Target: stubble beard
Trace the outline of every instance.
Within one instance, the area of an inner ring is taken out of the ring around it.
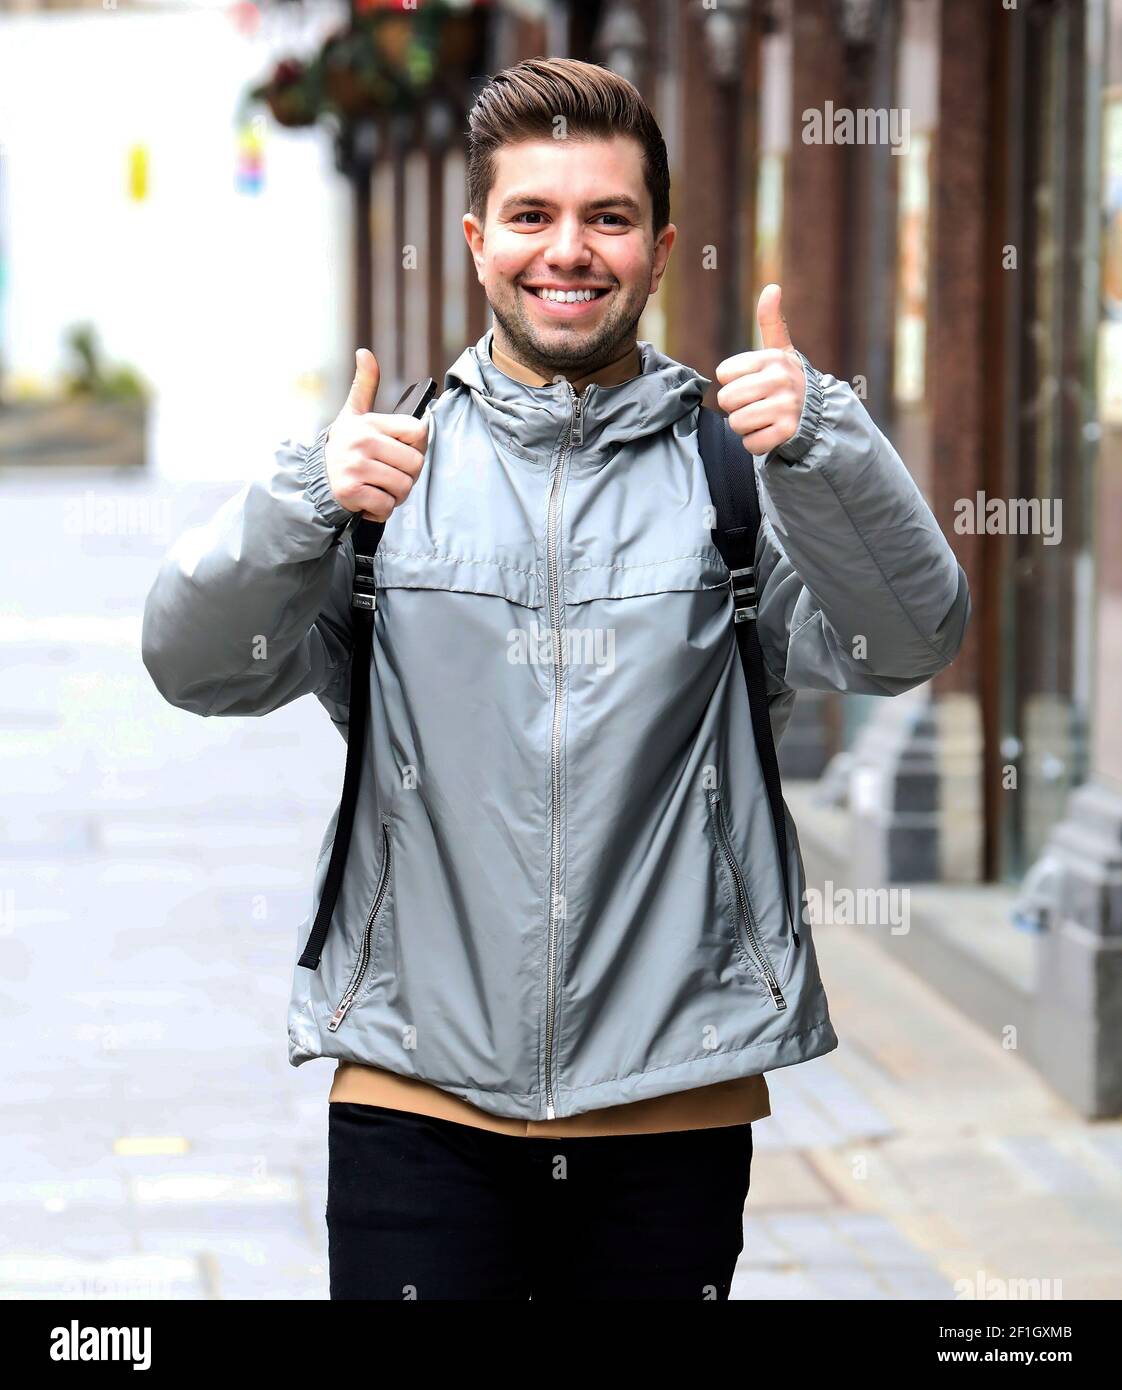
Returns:
[[[488,301],[495,319],[501,327],[511,354],[540,375],[550,378],[580,370],[581,374],[594,371],[619,357],[635,339],[637,327],[646,301],[624,300],[617,282],[614,293],[617,301],[603,320],[590,331],[559,324],[561,331],[545,335],[530,320],[521,300],[521,286],[513,284],[514,304],[498,304],[488,295]]]

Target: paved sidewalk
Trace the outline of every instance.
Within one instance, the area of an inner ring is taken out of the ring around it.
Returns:
[[[754,1126],[755,1154],[745,1225],[746,1240],[733,1294],[742,1298],[845,1298],[990,1297],[1117,1298],[1122,1292],[1122,1122],[1087,1123],[1048,1089],[1022,1061],[976,1027],[851,926],[819,926],[814,937],[840,1046],[826,1057],[768,1074],[774,1115]]]
[[[125,497],[129,485],[79,479],[45,486],[4,481],[7,552],[26,584],[19,605],[0,608],[0,1049],[5,1064],[0,1092],[0,1297],[325,1298],[325,1114],[332,1064],[288,1065],[285,1017],[299,922],[307,911],[312,865],[342,777],[344,745],[316,701],[304,700],[263,720],[198,719],[164,705],[138,659],[139,613],[164,537],[98,533],[90,504],[70,534],[58,527],[64,504],[94,486],[97,500]],[[758,1123],[744,1247],[735,1298],[953,1298],[956,1279],[1061,1281],[1064,1299],[1117,1295],[1122,1271],[1122,1124],[1085,1125],[996,1040],[983,1035],[852,928],[820,927],[815,936],[841,1048],[823,1059],[769,1074],[774,1116]],[[172,533],[233,488],[174,497]],[[44,565],[61,542],[61,564]]]

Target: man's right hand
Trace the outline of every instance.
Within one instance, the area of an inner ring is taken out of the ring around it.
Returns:
[[[324,451],[325,467],[333,495],[341,507],[377,522],[387,521],[395,506],[405,501],[423,465],[429,430],[426,421],[407,415],[372,413],[381,373],[373,352],[364,348],[356,352],[356,372],[347,400],[329,430]]]

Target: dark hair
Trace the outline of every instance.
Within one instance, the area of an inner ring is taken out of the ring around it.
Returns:
[[[670,182],[665,142],[656,120],[639,91],[630,81],[610,69],[575,59],[529,58],[496,74],[480,91],[468,116],[466,177],[470,212],[483,223],[488,196],[495,178],[494,151],[504,144],[554,137],[556,117],[565,118],[567,136],[574,139],[627,135],[636,139],[642,148],[645,183],[652,201],[654,236],[669,223]]]

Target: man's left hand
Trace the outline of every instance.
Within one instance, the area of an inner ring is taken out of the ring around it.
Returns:
[[[786,443],[798,432],[806,390],[806,379],[801,359],[793,347],[781,309],[781,286],[773,283],[763,288],[756,311],[764,348],[738,354],[723,360],[716,369],[715,376],[723,385],[716,398],[719,405],[728,415],[730,426],[741,436],[745,449],[755,455],[764,455]]]

